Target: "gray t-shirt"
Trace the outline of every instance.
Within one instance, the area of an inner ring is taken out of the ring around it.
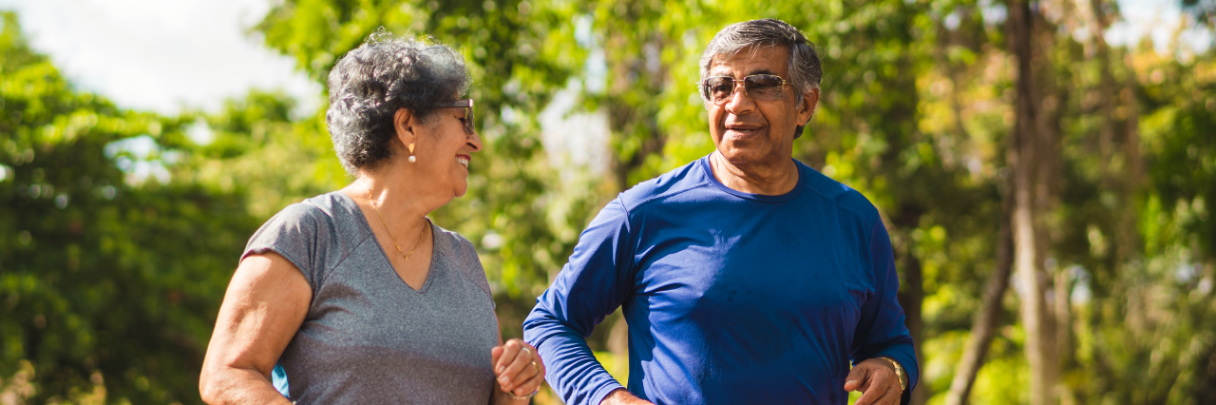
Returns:
[[[265,223],[251,238],[242,257],[273,250],[294,264],[303,274],[312,289],[312,298],[305,320],[281,356],[273,378],[277,389],[291,400],[301,404],[488,404],[494,383],[490,351],[498,342],[498,329],[492,298],[483,268],[471,243],[457,234],[432,225],[434,248],[429,273],[421,290],[414,290],[397,275],[356,203],[342,192],[332,192],[289,206]]]

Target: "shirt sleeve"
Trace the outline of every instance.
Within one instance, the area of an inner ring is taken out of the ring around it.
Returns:
[[[475,248],[472,243],[462,236],[456,233],[447,231],[442,231],[451,242],[453,251],[453,259],[457,264],[456,266],[459,272],[482,291],[491,308],[497,308],[482,264]]]
[[[334,238],[330,227],[323,226],[325,222],[318,219],[319,211],[313,206],[303,203],[296,203],[285,208],[262,225],[249,240],[241,257],[242,261],[250,255],[274,252],[288,260],[302,273],[314,293],[319,289],[325,268],[327,247],[332,245]]]
[[[569,260],[552,284],[538,299],[538,303],[524,322],[524,340],[536,347],[547,367],[546,379],[567,404],[576,405],[588,404],[597,405],[611,392],[622,387],[597,361],[585,341],[597,324],[622,304],[633,288],[633,258],[627,211],[619,199],[611,202],[602,210],[582,234]]]
[[[875,293],[862,307],[860,320],[855,331],[851,355],[855,363],[865,359],[880,357],[889,357],[897,361],[903,367],[908,378],[908,386],[904,393],[902,403],[907,404],[910,393],[919,380],[919,370],[911,336],[905,325],[905,314],[897,299],[899,283],[894,263],[893,251],[888,233],[879,219],[873,227],[869,240],[869,251],[874,280]]]

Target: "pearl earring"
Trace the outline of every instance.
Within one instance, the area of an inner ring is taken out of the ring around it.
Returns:
[[[411,142],[408,146],[408,147],[410,154],[408,160],[411,164],[416,162],[416,158],[414,155],[415,144]]]

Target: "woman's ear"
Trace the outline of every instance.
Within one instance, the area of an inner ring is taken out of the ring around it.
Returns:
[[[404,108],[399,108],[394,115],[393,122],[397,137],[401,141],[402,145],[407,145],[415,142],[415,136],[414,127],[417,122],[413,117],[411,110]]]

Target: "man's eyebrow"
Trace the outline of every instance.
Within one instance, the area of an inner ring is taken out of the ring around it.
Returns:
[[[716,77],[721,76],[734,77],[730,74],[729,69],[715,69],[710,71],[708,77]],[[776,75],[772,70],[765,68],[754,70],[747,73],[747,76],[763,74]]]

